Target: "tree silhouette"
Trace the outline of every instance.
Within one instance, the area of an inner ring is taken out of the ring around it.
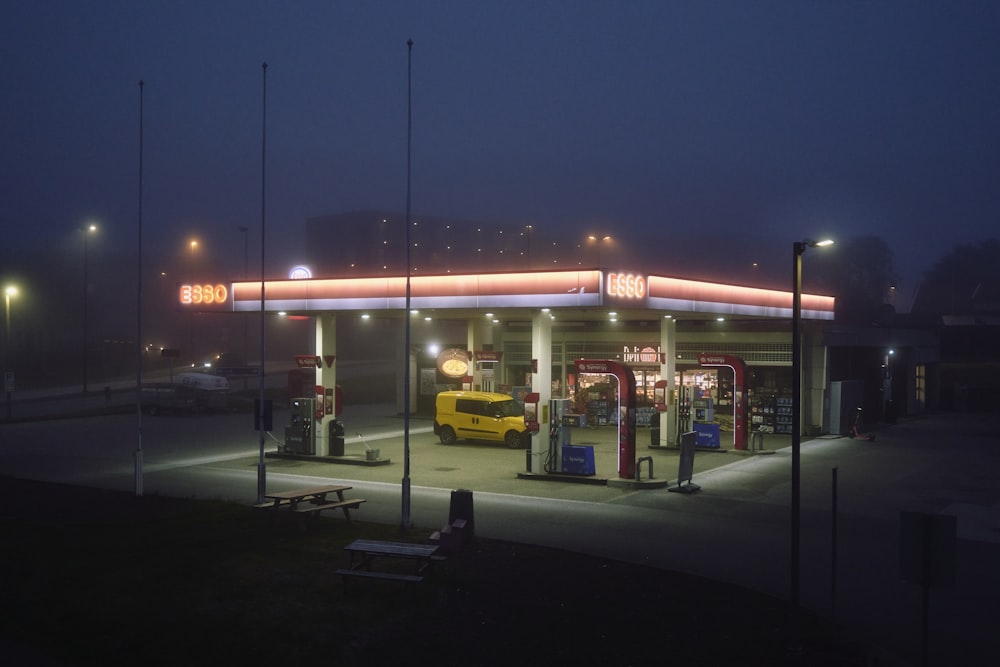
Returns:
[[[1000,310],[1000,294],[997,289],[1000,284],[1000,239],[988,239],[976,243],[959,245],[940,259],[925,273],[914,302],[913,312],[927,314],[971,315]]]
[[[898,287],[898,275],[895,270],[892,253],[885,241],[881,237],[863,236],[836,242],[834,246],[807,253],[802,259],[809,264],[804,274],[804,288],[835,296],[837,320],[869,324],[884,314],[892,289]]]

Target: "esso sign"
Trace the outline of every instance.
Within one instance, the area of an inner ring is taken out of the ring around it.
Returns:
[[[181,305],[218,305],[225,304],[228,298],[228,290],[223,284],[185,284],[180,286],[179,293],[179,300]]]
[[[608,277],[606,290],[608,295],[612,297],[634,299],[643,299],[646,295],[646,281],[644,276],[639,275],[615,273],[609,273]]]

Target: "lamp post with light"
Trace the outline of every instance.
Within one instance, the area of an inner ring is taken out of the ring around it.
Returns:
[[[83,355],[83,376],[82,389],[85,394],[88,390],[88,351],[89,345],[88,328],[89,272],[89,237],[96,232],[98,228],[92,223],[80,228],[84,238],[83,314],[83,347],[82,351]]]
[[[801,509],[800,478],[801,422],[801,339],[800,330],[801,308],[802,255],[808,247],[825,247],[833,244],[833,240],[813,241],[807,240],[793,243],[793,286],[792,329],[792,413],[791,436],[792,461],[791,482],[791,553],[790,576],[790,598],[793,614],[797,615],[799,603],[800,581],[800,519]]]
[[[11,399],[13,380],[13,374],[10,367],[10,306],[11,298],[18,295],[18,289],[14,286],[7,286],[4,291],[5,303],[5,345],[4,384],[6,395],[6,411],[8,420],[11,416]]]
[[[523,254],[525,258],[525,266],[529,271],[531,268],[531,236],[533,229],[533,225],[525,225],[520,235],[525,238],[525,250]]]
[[[198,258],[200,247],[199,239],[192,238],[187,241],[188,254],[187,255],[187,268],[182,271],[189,274],[191,280],[200,280],[200,276],[197,271],[199,265]],[[188,314],[189,339],[188,344],[188,350],[193,366],[196,362],[200,366],[198,359],[198,352],[195,348],[196,335],[195,334],[195,325],[196,321],[195,312],[191,310]],[[183,254],[181,258],[182,266],[185,261]]]
[[[589,243],[596,245],[597,250],[598,268],[602,268],[602,248],[603,244],[613,242],[613,237],[606,234],[592,234],[587,237]]]

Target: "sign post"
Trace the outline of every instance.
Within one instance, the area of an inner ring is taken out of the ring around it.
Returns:
[[[955,586],[957,520],[955,516],[903,511],[900,515],[900,567],[903,580],[922,585],[922,620],[921,637],[923,664],[927,665],[927,647],[929,632],[929,590],[931,586]]]

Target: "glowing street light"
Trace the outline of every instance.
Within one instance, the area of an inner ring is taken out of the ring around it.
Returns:
[[[602,268],[602,248],[605,244],[609,244],[613,243],[613,237],[606,234],[592,234],[587,237],[589,243],[596,246],[597,250],[598,268]]]
[[[800,576],[800,516],[801,510],[800,475],[801,425],[801,343],[800,337],[802,264],[801,259],[802,255],[808,247],[824,247],[834,244],[832,240],[813,241],[807,240],[793,243],[793,301],[792,324],[792,419],[791,440],[792,444],[791,499],[791,535],[790,598],[793,613],[797,618],[799,602]]]
[[[83,365],[83,391],[85,394],[88,390],[88,350],[89,346],[88,329],[88,296],[89,289],[88,270],[89,240],[90,236],[96,233],[98,229],[96,224],[90,223],[80,228],[83,233],[84,245],[83,316],[83,357],[82,361]]]
[[[13,373],[10,367],[10,306],[11,298],[18,295],[18,290],[16,286],[11,285],[6,287],[4,291],[5,303],[5,348],[4,381],[6,396],[6,406],[7,418],[10,419],[11,415],[11,396],[13,388]]]

